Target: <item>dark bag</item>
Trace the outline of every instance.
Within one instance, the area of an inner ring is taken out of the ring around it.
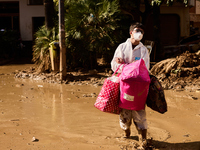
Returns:
[[[160,83],[156,77],[152,75],[150,75],[151,81],[149,88],[149,91],[146,102],[147,106],[151,108],[153,110],[158,112],[162,114],[166,112],[167,110],[167,104],[165,98],[164,91]]]

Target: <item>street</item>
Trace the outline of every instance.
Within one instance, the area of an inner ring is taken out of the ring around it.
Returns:
[[[102,86],[82,85],[72,85],[66,84],[46,83],[38,80],[14,78],[14,72],[17,70],[22,70],[34,64],[9,64],[0,66],[0,150],[81,150],[128,150],[134,149],[134,145],[138,142],[136,129],[132,125],[131,132],[131,139],[124,138],[124,132],[119,128],[119,115],[105,113],[98,110],[93,106],[96,99],[94,93],[98,94]],[[166,90],[165,94],[168,105],[168,111],[164,114],[160,114],[146,107],[147,111],[148,133],[148,138],[153,138],[153,144],[156,150],[200,150],[200,102],[200,90],[190,90],[182,91]]]

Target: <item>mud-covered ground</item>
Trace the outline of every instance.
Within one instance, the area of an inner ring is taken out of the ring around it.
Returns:
[[[195,53],[189,53],[187,50],[186,52],[175,58],[170,58],[157,63],[155,65],[151,65],[150,72],[150,73],[154,75],[158,78],[162,85],[164,89],[169,90],[169,89],[178,90],[199,90],[200,88],[200,51],[199,51]],[[107,68],[103,67],[103,66],[96,70],[84,70],[84,68],[76,68],[73,70],[67,70],[67,73],[66,80],[60,80],[60,74],[57,72],[43,73],[39,73],[37,70],[37,66],[32,65],[34,66],[32,66],[28,68],[23,68],[23,70],[17,70],[17,68],[14,72],[16,78],[27,79],[40,80],[49,83],[61,83],[73,85],[90,85],[101,86],[107,77],[112,75],[112,71],[108,65]]]
[[[35,73],[33,64],[11,64],[0,66],[0,143],[0,149],[5,150],[77,150],[132,150],[138,141],[137,133],[133,125],[131,129],[131,139],[124,138],[124,133],[119,126],[119,119],[118,115],[110,114],[99,111],[93,105],[104,81],[104,79],[112,74],[109,69],[105,71],[98,72],[94,70],[86,72],[81,71],[73,72],[68,72],[68,78],[64,81],[59,81],[59,75],[55,73],[49,74],[37,74]],[[165,95],[168,106],[168,111],[164,114],[160,114],[146,107],[147,112],[148,130],[148,138],[153,138],[153,144],[156,150],[200,150],[200,99],[200,88],[194,88],[188,84],[188,88],[183,90],[171,89],[165,91]],[[20,77],[15,77],[20,74]],[[32,70],[32,73],[28,72]],[[64,84],[58,84],[62,82]]]
[[[56,72],[46,73],[37,73],[36,69],[35,67],[31,67],[23,70],[15,70],[13,73],[15,77],[15,78],[28,79],[36,80],[40,80],[44,82],[51,83],[77,85],[90,85],[99,86],[103,85],[105,78],[111,76],[113,72],[108,68],[98,71],[97,70],[83,71],[79,70],[75,71],[69,71],[67,72],[67,76],[65,80],[60,80],[60,74]],[[169,90],[169,89],[178,90],[199,90],[200,88],[200,76],[194,78],[193,75],[192,75],[185,77],[180,77],[168,76],[167,78],[165,74],[161,74],[156,76],[158,78],[164,89]]]

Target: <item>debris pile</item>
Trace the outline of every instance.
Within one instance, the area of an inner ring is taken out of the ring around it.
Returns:
[[[32,68],[28,68],[22,71],[20,70],[16,70],[14,74],[15,74],[15,78],[27,79],[31,79],[37,81],[41,81],[49,83],[65,84],[76,85],[85,85],[102,86],[106,77],[111,76],[112,71],[103,71],[91,70],[84,72],[77,70],[79,71],[69,71],[68,70],[67,75],[65,80],[61,80],[60,77],[60,73],[58,72],[43,73],[39,73],[35,70],[37,70],[37,68],[31,67]]]
[[[180,55],[175,58],[169,58],[161,61],[155,64],[150,71],[150,72],[158,78],[162,85],[164,89],[189,90],[196,90],[200,91],[200,51],[193,53],[186,51]],[[60,80],[60,76],[59,72],[43,73],[39,73],[36,71],[37,69],[33,67],[22,71],[16,71],[15,74],[15,78],[30,79],[37,80],[41,80],[45,82],[52,83],[57,83],[62,84],[60,83],[75,85],[87,85],[102,86],[104,82],[105,78],[111,76],[113,72],[112,72],[110,68],[105,68],[102,70],[95,70],[83,71],[79,70],[75,71],[68,71],[67,74],[67,79],[62,81]]]
[[[169,58],[159,62],[154,65],[150,71],[150,72],[158,78],[165,89],[181,89],[188,88],[190,85],[190,88],[195,89],[200,89],[200,51],[199,51],[195,53],[191,53],[188,51],[185,52],[175,58]]]

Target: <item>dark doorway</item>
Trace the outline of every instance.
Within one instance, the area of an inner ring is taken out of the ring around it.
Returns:
[[[151,61],[153,61],[163,59],[166,57],[165,54],[166,49],[163,48],[166,46],[177,45],[180,39],[180,19],[179,15],[175,14],[161,14],[160,17],[160,40],[161,48],[159,49],[156,48],[158,47],[154,47],[154,50],[153,48],[150,58],[151,56]],[[155,41],[154,40],[154,30],[153,19],[153,15],[150,15],[147,20],[145,34],[144,33],[145,40]]]
[[[179,15],[175,14],[161,14],[160,19],[160,25],[161,31],[160,36],[162,45],[174,45],[178,43],[180,39],[180,19]],[[147,21],[145,35],[145,39],[154,41],[153,34],[154,36],[153,29],[153,15],[151,15],[148,19]]]
[[[45,24],[45,17],[34,17],[32,18],[33,30],[33,40],[35,37],[34,36],[35,32],[37,32],[39,28]]]
[[[175,14],[163,14],[165,15],[161,15],[161,40],[163,45],[174,45],[178,44],[178,43],[180,39],[180,19],[179,15]]]

